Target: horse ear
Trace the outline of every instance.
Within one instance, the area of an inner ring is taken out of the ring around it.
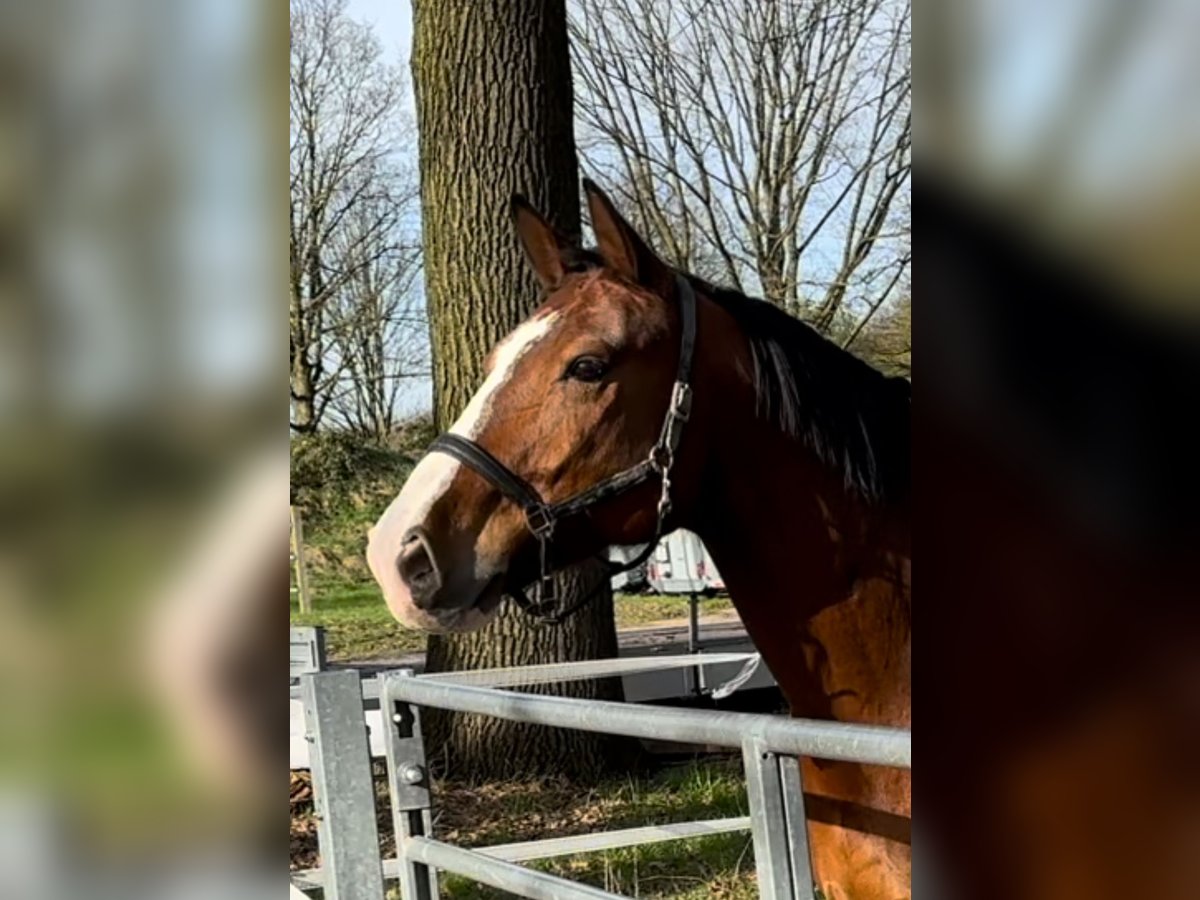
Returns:
[[[598,250],[607,265],[632,282],[654,289],[668,289],[673,282],[671,268],[656,255],[625,219],[619,214],[609,198],[594,182],[586,178],[583,182]]]
[[[553,228],[529,203],[522,194],[513,194],[510,209],[518,238],[537,278],[545,289],[551,290],[560,283],[566,272],[564,253],[570,246],[570,242]]]

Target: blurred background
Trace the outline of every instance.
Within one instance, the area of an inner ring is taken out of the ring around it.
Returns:
[[[1200,7],[1186,2],[999,2],[929,3],[918,13],[915,39],[920,257],[914,288],[917,355],[915,467],[921,637],[914,667],[921,710],[916,889],[999,897],[1188,897],[1200,874],[1200,597],[1195,580],[1200,494],[1194,422],[1200,367],[1200,74],[1196,52]]]
[[[264,730],[279,736],[276,760],[284,755],[282,713],[249,715],[256,685],[282,672],[287,520],[287,423],[279,392],[285,352],[282,295],[288,272],[284,242],[287,20],[282,7],[231,0],[175,2],[53,0],[0,6],[0,462],[0,897],[163,896],[191,885],[234,897],[260,883],[261,857],[244,852],[262,844],[264,797],[278,796],[264,761]],[[255,673],[246,668],[244,643],[266,659]],[[281,878],[265,888],[282,894]]]
[[[283,715],[272,680],[282,669],[288,419],[283,408],[288,25],[283,7],[233,0],[53,0],[0,7],[0,623],[0,896],[162,895],[165,883],[229,896],[282,891],[282,837]],[[1110,0],[968,0],[925,4],[916,35],[919,191],[932,216],[916,287],[922,361],[917,380],[923,610],[937,612],[918,655],[923,701],[944,780],[994,735],[982,726],[969,741],[953,727],[965,706],[1062,724],[1026,741],[1019,782],[1039,789],[1008,791],[1013,815],[1046,824],[1038,839],[1088,868],[1098,847],[1119,847],[1113,865],[1137,886],[1123,896],[1176,896],[1200,858],[1194,759],[1198,714],[1195,635],[1196,361],[1200,267],[1200,7],[1180,0],[1131,4]],[[1091,765],[1100,784],[1127,784],[1130,771],[1155,773],[1156,782],[1107,801],[1100,816],[1067,792],[1054,804],[1055,773]],[[988,650],[995,650],[1004,690],[954,693]],[[1067,807],[1098,822],[1138,812],[1094,841],[1076,841],[1080,819],[1049,814]],[[931,802],[929,860],[974,860],[972,848],[939,838]],[[1013,656],[1057,661],[1025,671],[1074,675],[1013,682]],[[987,649],[954,638],[982,622],[1001,625]],[[1119,749],[1102,734],[1154,737]],[[1047,883],[1045,896],[1101,896]],[[970,809],[947,804],[945,823],[968,821]]]
[[[1184,0],[1164,0],[1135,4],[1066,0],[1044,3],[976,1],[965,3],[929,3],[916,42],[923,174],[950,183],[1005,216],[1032,239],[1051,246],[1137,298],[1152,312],[1196,319],[1200,274],[1194,252],[1200,220],[1200,118],[1195,91],[1200,83],[1195,47],[1200,8]]]

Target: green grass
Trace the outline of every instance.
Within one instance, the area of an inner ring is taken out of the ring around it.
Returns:
[[[300,614],[295,598],[291,605],[291,623],[295,625],[320,625],[326,629],[326,645],[329,658],[335,661],[362,660],[391,657],[422,651],[425,645],[425,634],[405,628],[394,619],[381,598],[377,585],[320,579],[310,586],[314,609],[310,614]],[[618,628],[632,628],[664,620],[686,620],[688,613],[687,597],[640,595],[618,595],[615,599],[615,611]],[[701,615],[709,615],[733,609],[727,598],[702,598],[700,605]]]
[[[751,900],[758,897],[750,839],[747,835],[734,833],[608,851],[525,864],[534,869],[631,897],[700,900],[707,898],[726,898],[730,900]],[[453,900],[507,900],[512,894],[454,875],[445,875],[441,881],[441,895]]]
[[[666,823],[747,815],[747,806],[741,769],[736,760],[716,759],[669,767],[657,773],[605,780],[589,792],[566,786],[525,785],[508,791],[493,805],[468,789],[471,829],[439,831],[438,836],[469,847]],[[628,896],[682,900],[718,897],[739,900],[757,897],[752,844],[747,831],[605,851],[526,863],[533,868]],[[457,876],[444,876],[442,894],[452,900],[497,900],[511,895]],[[494,829],[492,815],[503,826]]]
[[[301,614],[294,598],[291,605],[291,624],[296,625],[319,625],[325,628],[327,656],[334,661],[362,660],[403,655],[424,650],[426,637],[424,633],[406,628],[394,619],[375,585],[335,584],[318,583],[309,589],[313,599],[313,612]]]
[[[650,595],[627,595],[619,594],[614,599],[616,620],[619,628],[630,628],[665,620],[686,620],[688,615],[688,598],[684,596]],[[730,611],[734,608],[727,597],[706,597],[700,599],[699,610],[701,617]]]
[[[440,781],[434,785],[434,837],[460,846],[476,847],[660,824],[747,815],[747,805],[741,766],[735,757],[709,757],[651,772],[604,778],[590,787],[553,779],[472,786]],[[712,897],[739,900],[757,897],[753,852],[749,832],[732,833],[521,863],[539,870],[634,897],[691,900]],[[302,868],[316,863],[311,801],[292,808],[292,866]],[[496,900],[513,896],[458,876],[442,874],[441,895],[448,900]],[[385,787],[380,783],[377,794],[383,854],[394,855]],[[390,883],[389,899],[398,899],[396,884]]]

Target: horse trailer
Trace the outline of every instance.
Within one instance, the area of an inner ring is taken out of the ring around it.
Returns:
[[[611,580],[612,591],[628,593],[638,593],[648,590],[649,586],[647,575],[647,563],[643,563],[627,571],[617,573]],[[610,548],[609,557],[612,562],[620,564],[626,564],[636,557],[645,545],[639,546],[615,546]]]
[[[651,588],[660,594],[711,594],[725,591],[725,586],[719,572],[701,539],[690,531],[679,529],[664,537],[653,554],[647,568],[647,579]]]
[[[724,592],[726,588],[718,570],[700,538],[690,531],[679,529],[663,537],[649,561],[631,570],[616,574],[612,580],[612,590],[633,594],[647,589],[660,594],[711,594]],[[614,563],[627,563],[645,546],[641,547],[611,547],[609,557]]]

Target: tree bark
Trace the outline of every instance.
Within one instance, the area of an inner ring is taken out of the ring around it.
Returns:
[[[536,307],[540,290],[521,253],[509,216],[510,195],[521,191],[566,235],[579,237],[580,215],[565,2],[561,0],[414,0],[413,78],[418,118],[426,284],[432,350],[435,419],[440,430],[448,426],[464,407],[483,377],[483,361],[488,350]],[[448,773],[470,779],[509,778],[520,774],[589,776],[624,756],[630,745],[607,737],[524,726],[484,717],[451,715],[429,710],[425,721],[426,739]],[[605,587],[596,601],[557,627],[540,627],[507,601],[494,623],[474,634],[429,638],[427,669],[441,671],[508,666],[616,656],[611,592]],[[538,687],[571,696],[617,698],[619,680]],[[559,579],[566,603],[603,577],[595,566],[573,570]]]
[[[290,357],[289,380],[291,427],[297,434],[309,434],[315,431],[317,425],[314,402],[314,383],[312,367],[308,358],[309,339],[306,334],[307,323],[298,290],[294,288],[290,303]]]

